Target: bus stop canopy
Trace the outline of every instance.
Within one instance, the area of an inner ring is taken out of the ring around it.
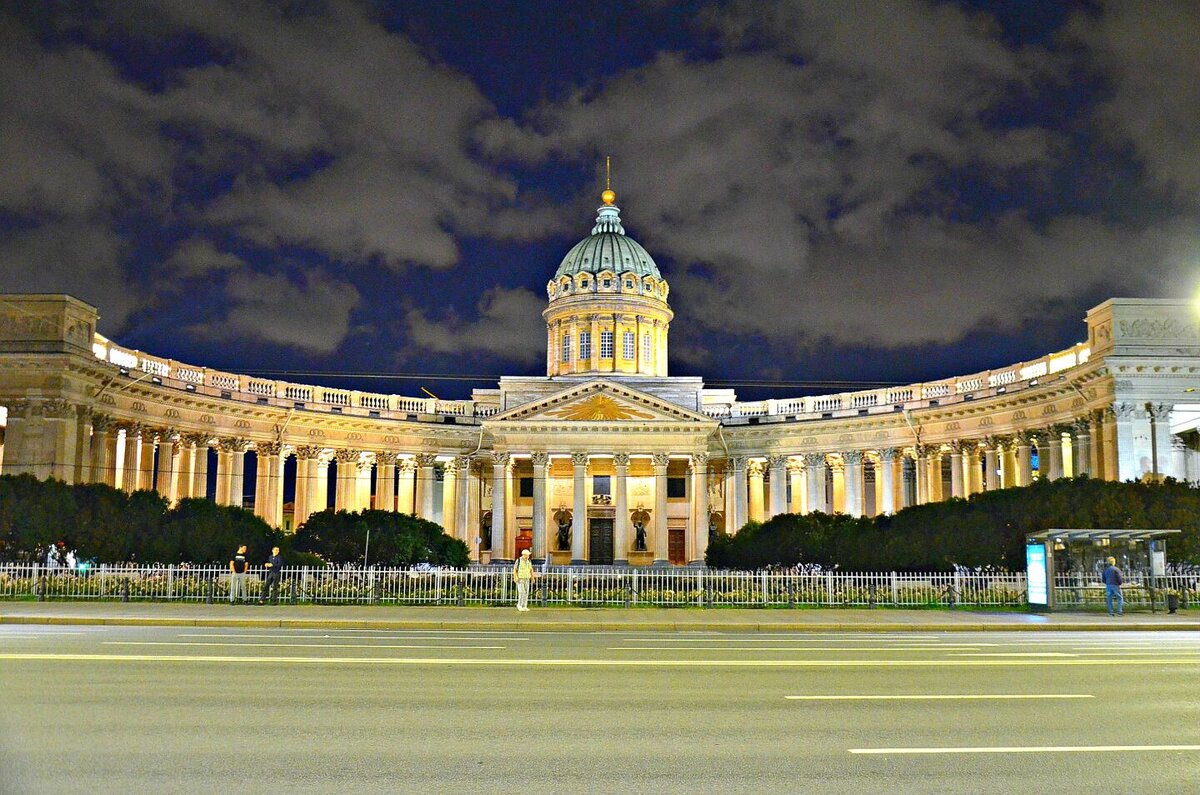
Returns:
[[[1161,538],[1169,535],[1181,533],[1181,529],[1050,529],[1027,535],[1028,541],[1047,541],[1062,542],[1085,541],[1140,541]]]

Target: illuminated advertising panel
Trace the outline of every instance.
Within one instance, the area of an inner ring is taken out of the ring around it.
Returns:
[[[1048,606],[1048,578],[1046,562],[1046,546],[1042,543],[1027,543],[1026,547],[1027,569],[1027,595],[1028,603],[1033,606]]]

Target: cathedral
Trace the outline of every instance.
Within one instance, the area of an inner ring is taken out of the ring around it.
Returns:
[[[708,388],[702,378],[669,376],[670,287],[650,253],[625,232],[614,192],[605,190],[592,231],[569,251],[547,283],[545,377],[507,377],[461,401],[364,392],[251,377],[130,350],[96,332],[98,309],[68,295],[0,294],[0,472],[157,491],[168,501],[199,497],[251,509],[272,526],[294,529],[316,510],[393,509],[430,519],[467,544],[474,561],[507,562],[529,547],[535,560],[561,564],[640,566],[703,565],[709,538],[782,513],[888,514],[912,505],[1084,473],[1113,481],[1164,477],[1200,481],[1200,319],[1187,301],[1113,298],[1086,313],[1086,341],[1034,360],[925,383],[806,397],[740,402],[733,390]]]

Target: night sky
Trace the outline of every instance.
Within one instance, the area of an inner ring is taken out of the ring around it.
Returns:
[[[1083,312],[1107,296],[1192,297],[1200,283],[1200,5],[1194,2],[653,2],[123,2],[115,3],[6,3],[0,11],[0,291],[69,292],[100,307],[102,332],[124,345],[209,367],[381,391],[458,398],[502,374],[544,374],[545,285],[569,247],[591,229],[608,154],[626,231],[651,251],[672,287],[671,373],[728,382],[907,382],[963,374],[1042,355],[1084,339]],[[738,387],[744,400],[815,391],[781,383],[767,388]],[[411,379],[353,379],[329,373],[422,374]],[[435,374],[482,376],[480,381],[438,379]]]

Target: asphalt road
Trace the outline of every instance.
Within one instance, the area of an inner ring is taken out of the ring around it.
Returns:
[[[1061,792],[1200,793],[1200,633],[645,633],[256,630],[189,628],[64,627],[0,625],[0,789],[6,793],[72,792],[817,792],[958,793]]]

